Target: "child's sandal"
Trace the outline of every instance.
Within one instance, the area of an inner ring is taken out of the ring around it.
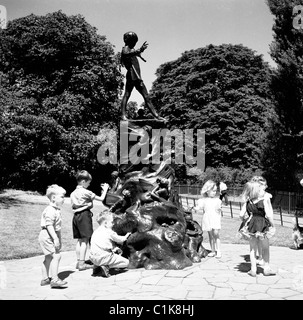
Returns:
[[[50,285],[52,279],[49,277],[45,279],[42,279],[40,285],[43,286]]]

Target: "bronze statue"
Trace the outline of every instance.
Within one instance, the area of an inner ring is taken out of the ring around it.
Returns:
[[[130,31],[130,32],[125,33],[123,38],[126,45],[122,48],[121,57],[121,64],[127,69],[125,91],[122,101],[121,106],[122,120],[127,120],[126,113],[126,107],[132,91],[134,86],[143,97],[146,105],[149,109],[153,116],[157,119],[166,121],[165,119],[160,117],[154,108],[149,98],[147,90],[143,81],[141,77],[140,66],[137,57],[141,58],[145,62],[147,61],[140,55],[148,46],[146,40],[138,50],[134,49],[135,46],[138,40],[136,33]]]

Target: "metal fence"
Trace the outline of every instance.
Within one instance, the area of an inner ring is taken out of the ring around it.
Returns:
[[[290,214],[295,212],[297,208],[303,208],[303,193],[290,192],[271,190],[266,190],[272,194],[272,204],[273,208],[277,210],[281,208],[282,210],[287,212]],[[175,189],[180,196],[185,195],[200,196],[200,192],[202,187],[201,185],[175,185]],[[229,188],[227,191],[228,198],[233,202],[237,202],[242,203],[240,196],[244,188],[238,187],[240,188]]]
[[[292,218],[298,211],[303,212],[303,193],[279,191],[273,190],[266,190],[272,194],[272,205],[275,212],[279,220],[281,225],[283,226],[285,222],[290,222],[290,217]],[[200,198],[201,185],[175,185],[175,189],[179,196],[180,200],[183,206],[190,207],[196,205],[196,201]],[[238,214],[241,209],[242,203],[241,194],[244,189],[240,187],[238,188],[230,188],[227,190],[227,194],[229,202],[228,206],[224,206],[223,214],[229,214],[233,218],[235,214]]]

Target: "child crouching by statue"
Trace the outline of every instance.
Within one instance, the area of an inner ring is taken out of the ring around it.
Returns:
[[[115,244],[123,244],[131,234],[130,232],[123,236],[118,235],[115,231],[112,230],[113,222],[113,213],[108,210],[104,210],[104,211],[98,214],[97,219],[99,226],[93,233],[91,240],[90,259],[94,265],[92,276],[100,275],[104,277],[110,277],[109,268],[127,268],[129,264],[129,260],[118,253],[122,250]]]

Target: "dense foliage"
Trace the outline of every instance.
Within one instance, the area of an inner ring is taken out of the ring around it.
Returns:
[[[252,50],[241,45],[222,45],[218,46],[210,45],[209,46],[185,52],[179,59],[161,65],[157,71],[157,78],[152,87],[152,102],[159,108],[161,115],[168,118],[172,128],[186,129],[184,128],[204,129],[206,136],[206,167],[214,167],[247,168],[256,169],[260,168],[260,157],[269,119],[274,116],[268,84],[269,66],[263,60],[262,56],[256,54]]]
[[[118,56],[114,53],[113,46],[79,15],[69,16],[59,11],[45,16],[31,15],[8,22],[7,28],[0,31],[0,164],[3,174],[0,179],[0,187],[12,187],[43,191],[49,183],[59,183],[70,191],[74,188],[74,174],[76,170],[85,168],[91,172],[95,178],[92,186],[108,179],[113,166],[99,164],[96,154],[101,143],[108,140],[107,129],[117,129],[119,114],[119,96],[123,88],[123,78],[120,72]],[[294,190],[303,176],[303,26],[295,29],[293,22],[298,13],[293,11],[295,5],[303,4],[303,0],[267,0],[270,11],[275,17],[273,28],[274,40],[270,48],[272,57],[278,66],[272,70],[261,56],[243,45],[224,44],[217,46],[212,45],[184,52],[177,60],[164,63],[158,68],[150,95],[153,103],[160,114],[169,120],[170,129],[205,129],[206,172],[201,172],[192,165],[174,165],[179,182],[191,181],[196,182],[211,178],[235,184],[243,183],[250,174],[260,173],[264,174],[272,188],[283,190]],[[131,118],[135,115],[136,103],[129,103],[128,110]]]
[[[274,71],[270,80],[270,85],[274,98],[274,104],[277,116],[271,127],[268,138],[268,145],[262,161],[264,165],[268,168],[268,175],[273,185],[280,189],[291,190],[301,187],[298,182],[300,178],[303,178],[303,142],[302,138],[303,134],[303,20],[302,20],[303,14],[298,11],[294,10],[296,4],[303,5],[303,1],[286,0],[282,1],[278,0],[268,0],[267,2],[270,10],[274,17],[273,33],[274,39],[270,47],[270,52],[273,59],[276,63],[277,67]],[[301,24],[299,28],[295,28],[294,19],[298,19]]]
[[[119,70],[118,60],[114,53],[113,46],[79,15],[67,16],[60,11],[44,16],[31,15],[9,22],[7,29],[0,30],[0,69],[1,93],[0,104],[2,115],[0,137],[1,146],[0,155],[1,170],[7,174],[1,177],[2,185],[40,190],[45,190],[45,186],[50,183],[62,183],[66,186],[75,184],[73,175],[77,169],[85,168],[91,172],[101,174],[97,158],[98,141],[96,137],[101,127],[114,127],[119,110],[117,100],[122,88],[122,76]]]

